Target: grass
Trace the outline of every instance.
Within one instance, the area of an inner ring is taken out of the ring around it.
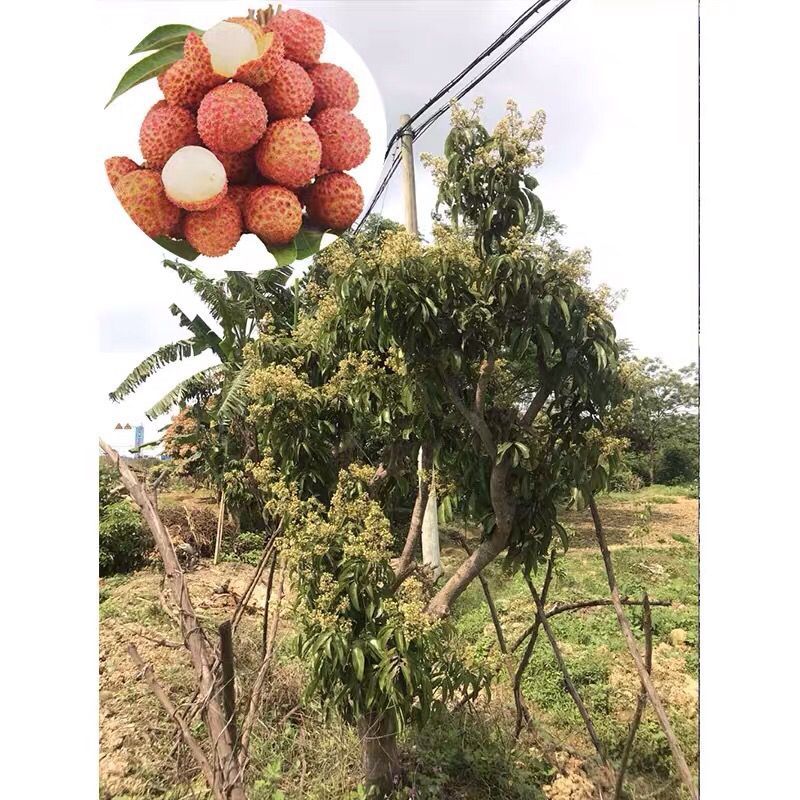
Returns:
[[[101,644],[101,781],[105,797],[123,800],[208,798],[208,794],[182,747],[178,764],[172,751],[175,730],[145,686],[137,681],[124,648],[132,638],[177,701],[187,696],[193,684],[191,667],[183,650],[162,648],[136,636],[145,630],[155,637],[178,638],[158,602],[159,573],[153,569],[102,580],[100,592]],[[514,708],[508,677],[502,673],[488,698],[433,720],[422,730],[403,733],[401,747],[409,785],[398,793],[397,800],[482,800],[544,800],[548,797],[588,798],[542,790],[582,768],[553,764],[528,732],[514,741]],[[629,511],[660,496],[682,504],[692,491],[687,487],[652,487],[641,492],[603,496],[602,512],[625,521],[612,554],[622,594],[674,601],[670,608],[653,607],[654,677],[691,765],[696,765],[697,557],[691,507],[665,504],[664,512],[684,508],[686,524],[664,534],[632,542],[623,529],[636,516]],[[253,733],[249,794],[252,800],[364,800],[360,779],[360,749],[355,731],[336,721],[324,721],[318,707],[302,702],[305,669],[295,656],[291,635],[285,635],[278,649],[275,670],[268,685],[263,717]],[[568,667],[612,761],[619,758],[639,684],[610,607],[560,614],[550,619]],[[589,774],[594,752],[543,633],[521,685],[532,714],[553,738],[579,753]],[[657,723],[648,710],[642,722],[629,768],[630,799],[678,800],[684,796],[675,778],[671,754]],[[578,536],[574,547],[558,560],[549,602],[608,597],[608,588],[600,554],[588,536]],[[501,564],[492,564],[485,570],[509,644],[532,622],[532,602],[522,575],[505,572]],[[214,589],[225,577],[238,592],[251,574],[251,566],[231,563],[189,574],[195,606],[210,630],[232,610]],[[496,639],[480,584],[476,580],[458,601],[453,622],[468,640],[496,648]],[[237,661],[241,676],[252,675],[260,644],[259,614],[244,616],[237,642]],[[463,554],[448,545],[442,549],[445,565],[460,562]],[[641,637],[641,609],[628,608],[634,631]],[[671,635],[677,628],[685,632],[685,643],[673,644]],[[591,766],[591,780],[599,780],[596,768]]]

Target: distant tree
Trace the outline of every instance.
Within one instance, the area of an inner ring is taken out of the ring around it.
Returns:
[[[630,358],[627,363],[627,383],[631,395],[630,412],[622,427],[622,433],[630,441],[630,451],[635,463],[651,483],[661,480],[690,479],[696,477],[699,454],[698,425],[698,404],[699,398],[697,369],[694,363],[676,370],[669,367],[659,358]],[[669,453],[668,463],[660,463]]]

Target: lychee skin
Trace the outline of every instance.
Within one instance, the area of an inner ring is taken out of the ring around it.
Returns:
[[[227,21],[235,22],[249,29],[255,38],[260,51],[260,57],[242,65],[234,76],[234,80],[244,83],[254,88],[260,87],[273,79],[282,65],[285,54],[284,41],[278,32],[267,32],[254,20],[246,18],[231,18]]]
[[[240,83],[230,82],[211,90],[203,99],[197,112],[197,126],[200,137],[205,145],[214,152],[227,153],[236,153],[245,151],[254,146],[265,133],[267,126],[267,113],[263,101],[253,89]]]
[[[318,135],[322,145],[321,168],[334,171],[343,171],[352,169],[362,164],[370,152],[370,140],[369,135],[363,123],[351,113],[338,108],[329,108],[322,111],[312,119],[311,125]]]
[[[292,191],[281,186],[267,185],[254,188],[245,201],[244,221],[247,229],[260,237],[268,244],[278,245],[290,242],[298,233],[302,224],[302,209],[299,199]]]
[[[148,112],[143,121],[140,129],[139,144],[142,155],[149,168],[161,169],[172,154],[183,146],[201,144],[197,133],[195,115],[186,108],[171,105],[163,100],[156,103]]]
[[[164,72],[158,76],[157,81],[166,101],[171,105],[188,107],[193,110],[197,108],[207,92],[224,82],[224,78],[198,68],[195,63],[184,58],[174,63]]]
[[[214,154],[221,162],[225,169],[229,185],[239,185],[248,183],[256,174],[255,161],[255,150],[252,148],[245,151],[234,153],[225,153],[215,152]]]
[[[267,30],[279,33],[283,40],[285,57],[303,65],[318,63],[325,43],[325,32],[323,24],[320,20],[302,11],[291,9],[279,13],[270,20],[266,26]]]
[[[142,168],[131,159],[126,157],[117,156],[111,157],[105,160],[105,167],[107,176],[112,187],[114,187],[120,178],[129,173]]]
[[[137,226],[141,228],[148,236],[155,237],[167,235],[179,224],[181,213],[180,209],[169,201],[164,191],[159,173],[153,170],[138,169],[127,174],[118,179],[114,187],[114,191],[123,207]]]
[[[259,93],[266,107],[269,119],[274,120],[293,117],[298,118],[305,116],[309,111],[314,101],[314,86],[309,76],[302,66],[285,58],[281,67],[273,79],[259,89]]]
[[[310,114],[315,115],[328,108],[338,108],[351,112],[359,101],[359,92],[357,84],[349,72],[335,64],[325,63],[320,63],[308,67],[308,74],[312,82],[314,90],[314,100]]]
[[[283,119],[269,125],[266,133],[255,149],[256,167],[267,179],[284,187],[295,188],[308,184],[319,170],[322,148],[319,138],[310,124],[300,119]]]
[[[255,186],[241,185],[233,185],[228,187],[228,189],[226,197],[236,203],[242,215],[243,230],[246,231],[248,230],[245,224],[244,213],[245,204],[248,197],[256,188]]]
[[[235,201],[226,196],[219,204],[209,210],[187,213],[184,221],[183,232],[186,239],[193,248],[203,255],[217,257],[225,255],[238,243],[243,231],[241,211]]]
[[[350,176],[341,172],[333,172],[318,177],[314,183],[305,190],[304,195],[307,212],[311,221],[324,228],[340,231],[349,228],[356,220],[363,209],[364,197],[360,185]]]

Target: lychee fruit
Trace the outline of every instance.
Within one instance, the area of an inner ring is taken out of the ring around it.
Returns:
[[[314,87],[310,78],[302,66],[285,58],[283,64],[275,76],[270,82],[259,88],[259,93],[266,107],[269,119],[274,120],[292,117],[299,118],[305,116],[309,111],[314,101]]]
[[[223,81],[230,78],[250,86],[259,86],[271,79],[280,67],[284,54],[283,42],[279,34],[264,31],[255,21],[241,18],[232,18],[219,23],[208,30],[201,37],[194,33],[187,35],[184,45],[184,57],[192,63],[201,75]]]
[[[320,63],[308,67],[308,75],[312,82],[314,90],[314,99],[310,114],[315,115],[328,108],[338,108],[351,112],[359,101],[359,91],[355,81],[349,72],[335,64],[325,63]]]
[[[163,100],[158,102],[149,110],[142,123],[139,136],[139,143],[142,155],[149,168],[161,169],[172,154],[183,146],[201,144],[196,129],[195,115],[185,107],[173,106]]]
[[[224,82],[224,78],[198,69],[194,63],[184,58],[174,63],[164,72],[158,76],[157,81],[166,101],[171,105],[182,106],[193,109],[197,108],[205,95],[209,90]]]
[[[189,211],[200,211],[209,209],[218,204],[225,195],[227,187],[226,173],[223,164],[211,151],[199,146],[186,146],[175,152],[166,163],[161,174],[165,191],[169,199],[178,206]]]
[[[224,166],[229,184],[246,184],[256,175],[255,162],[255,152],[252,147],[251,149],[237,153],[214,153]]]
[[[322,111],[312,119],[311,125],[319,137],[322,147],[321,168],[330,170],[341,171],[353,169],[363,163],[369,153],[370,147],[369,135],[363,123],[351,113],[339,108],[329,108]]]
[[[340,172],[333,172],[318,177],[314,183],[304,191],[305,204],[309,218],[319,226],[339,231],[349,228],[359,216],[363,208],[364,200],[363,193],[357,181],[347,174]]]
[[[244,215],[246,228],[260,237],[268,244],[285,244],[291,241],[298,233],[302,224],[302,210],[300,202],[296,195],[290,190],[281,186],[266,185],[254,188],[246,199]]]
[[[213,89],[203,98],[197,113],[197,126],[200,137],[205,145],[214,152],[235,153],[250,149],[260,140],[267,128],[267,113],[263,101],[253,89],[240,83],[231,82]]]
[[[107,176],[112,187],[114,187],[118,180],[123,176],[129,173],[142,168],[132,160],[126,157],[117,156],[105,159],[105,167]]]
[[[149,236],[154,237],[168,235],[180,221],[181,210],[168,199],[158,172],[153,170],[137,169],[119,178],[114,187],[116,195],[123,207],[137,226]]]
[[[226,196],[214,207],[208,210],[187,213],[183,226],[184,237],[201,254],[213,257],[225,255],[237,244],[243,232],[241,211],[235,201]]]
[[[256,148],[255,155],[257,169],[269,180],[286,187],[294,188],[303,186],[310,182],[319,169],[322,150],[319,138],[309,123],[299,119],[283,119],[269,125],[265,134]]]
[[[291,9],[279,13],[268,21],[267,30],[279,33],[283,40],[285,57],[303,65],[310,64],[318,62],[325,43],[325,32],[323,24],[320,20],[302,11]]]
[[[240,185],[233,185],[228,187],[226,197],[235,202],[243,216],[243,227],[246,231],[246,227],[244,224],[244,209],[246,201],[250,194],[255,190],[256,186]]]

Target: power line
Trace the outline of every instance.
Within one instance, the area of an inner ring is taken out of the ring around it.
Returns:
[[[389,142],[384,162],[388,159],[393,145],[396,151],[390,166],[356,228],[355,233],[359,231],[367,218],[388,186],[401,160],[397,147],[400,138],[419,117],[465,77],[481,61],[490,55],[527,21],[551,0],[541,0],[524,12],[488,47],[462,71],[415,113],[405,125],[395,131]],[[509,47],[463,89],[429,116],[415,129],[411,129],[412,138],[416,140],[423,134],[449,109],[452,102],[460,100],[481,82],[526,42],[572,0],[561,0],[561,2]]]

